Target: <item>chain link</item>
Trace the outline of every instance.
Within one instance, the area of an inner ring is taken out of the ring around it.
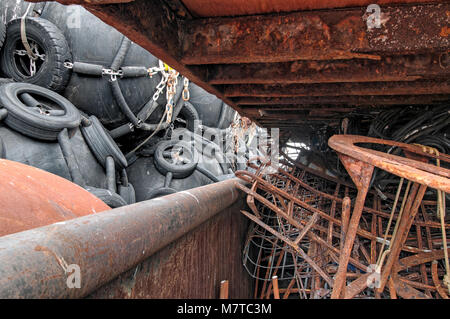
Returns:
[[[190,98],[190,93],[188,88],[189,84],[189,79],[185,77],[184,78],[184,88],[182,92],[182,98],[184,101],[188,101]]]

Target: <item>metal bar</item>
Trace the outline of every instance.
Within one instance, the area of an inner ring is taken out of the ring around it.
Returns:
[[[225,64],[248,63],[281,62],[301,60],[318,60],[363,58],[377,60],[381,57],[369,53],[384,54],[405,54],[409,52],[420,52],[437,50],[442,52],[450,48],[450,42],[445,32],[448,18],[445,12],[450,10],[450,4],[401,6],[383,7],[381,12],[389,19],[383,19],[381,28],[368,29],[364,16],[366,8],[335,10],[327,10],[312,12],[297,12],[285,14],[221,18],[199,19],[186,22],[186,31],[183,43],[182,64]],[[409,26],[425,24],[428,25],[419,32]]]
[[[434,77],[443,78],[450,76],[448,69],[439,66],[440,54],[431,55],[399,56],[384,57],[380,61],[357,59],[349,61],[345,60],[331,61],[298,61],[279,63],[226,64],[208,65],[208,77],[207,82],[214,85],[229,84],[271,84],[275,83],[282,84],[305,83],[367,82],[412,81]]]
[[[341,293],[345,287],[347,268],[353,246],[357,233],[359,222],[364,206],[365,199],[367,194],[374,167],[370,165],[353,159],[343,154],[338,154],[341,160],[358,189],[358,192],[346,235],[344,244],[339,257],[339,267],[336,275],[335,284],[332,293],[331,298],[336,299],[341,297]]]
[[[0,298],[77,298],[85,296],[107,282],[141,262],[163,247],[189,232],[238,200],[241,196],[234,186],[240,183],[236,178],[163,197],[72,220],[22,232],[0,238]],[[78,264],[81,271],[81,289],[69,289],[66,284],[67,276],[64,269],[66,264]]]
[[[228,299],[229,291],[229,284],[228,280],[222,280],[220,284],[220,299]]]
[[[418,80],[420,81],[402,82],[397,82],[337,83],[301,84],[275,85],[249,84],[243,84],[223,85],[223,91],[225,96],[230,97],[310,97],[318,96],[322,97],[339,96],[383,95],[383,96],[396,95],[450,94],[450,81],[446,80],[441,81],[437,80]]]
[[[336,105],[344,107],[355,106],[369,106],[378,105],[381,107],[406,104],[419,105],[435,102],[444,101],[448,101],[450,97],[448,94],[438,95],[433,95],[428,95],[366,95],[362,96],[358,95],[347,95],[330,97],[322,96],[288,97],[238,97],[230,98],[233,102],[239,105],[243,109],[253,107],[257,108],[261,107],[264,109],[283,107],[294,109],[298,107],[300,109],[304,108],[336,106]]]

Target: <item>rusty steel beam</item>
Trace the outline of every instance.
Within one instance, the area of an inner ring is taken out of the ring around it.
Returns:
[[[444,52],[450,48],[448,15],[450,3],[391,7],[381,7],[381,27],[368,29],[366,21],[367,17],[366,8],[293,13],[272,15],[200,19],[187,22],[183,44],[182,63],[190,65],[201,64],[223,64],[281,62],[301,60],[326,60],[362,58],[380,60],[380,55],[416,53],[437,51]]]
[[[229,0],[225,1],[219,0],[183,0],[186,6],[197,16],[235,16],[242,15],[265,14],[275,12],[285,12],[324,9],[352,7],[363,6],[367,6],[375,2],[371,0],[292,0],[288,1],[282,0]],[[419,0],[377,0],[378,5],[386,4],[417,3]],[[421,0],[420,3],[431,2],[434,0]]]
[[[298,61],[278,63],[227,64],[213,65],[208,65],[207,82],[214,85],[227,84],[265,84],[322,83],[345,82],[412,81],[423,79],[440,78],[444,79],[449,77],[450,71],[448,60],[448,55],[434,54],[432,55],[402,56],[395,56],[385,57],[380,61],[358,59],[354,60],[320,61]]]
[[[431,94],[429,95],[397,95],[393,96],[379,95],[355,96],[345,95],[332,97],[320,96],[294,97],[287,97],[283,98],[277,97],[241,97],[231,98],[231,100],[242,108],[254,106],[260,106],[267,105],[263,107],[291,106],[294,108],[301,105],[311,105],[315,107],[326,105],[336,105],[359,106],[382,105],[387,106],[407,104],[411,104],[416,105],[450,101],[450,94],[445,94],[435,95]]]
[[[431,81],[421,80],[410,82],[380,82],[358,83],[341,83],[307,84],[273,85],[247,84],[237,85],[224,85],[223,88],[224,95],[228,97],[245,97],[249,96],[258,97],[293,97],[330,96],[353,95],[415,95],[438,94],[450,94],[450,81],[446,80],[442,81]]]
[[[141,262],[162,248],[194,229],[237,201],[241,197],[235,186],[239,182],[238,178],[177,193],[172,195],[119,208],[105,212],[71,220],[6,236],[0,238],[0,298],[77,298],[85,296]],[[68,289],[66,269],[69,264],[78,264],[81,271],[81,289]]]

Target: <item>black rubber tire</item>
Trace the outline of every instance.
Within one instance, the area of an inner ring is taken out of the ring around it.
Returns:
[[[99,64],[105,67],[110,67],[122,43],[123,35],[118,31],[98,18],[81,6],[77,6],[78,16],[81,22],[79,28],[71,28],[67,22],[74,13],[71,7],[52,1],[48,1],[45,9],[42,14],[42,18],[48,19],[61,29],[66,36],[72,51],[73,61],[81,61],[86,63]],[[80,109],[97,117],[107,129],[111,130],[121,125],[128,123],[128,118],[123,114],[111,93],[111,88],[106,76],[102,78],[87,76],[73,72],[64,94],[74,104]],[[128,105],[134,114],[138,114],[145,104],[152,99],[155,89],[161,79],[159,72],[152,77],[122,78],[118,80],[123,95]],[[158,59],[137,44],[132,43],[121,66],[142,66],[149,67],[158,65]],[[159,108],[148,122],[158,124],[162,113],[158,112],[163,108]],[[161,94],[158,100],[158,105],[166,105],[165,94]]]
[[[112,156],[118,168],[124,168],[128,166],[127,161],[124,155],[118,146],[100,122],[96,116],[90,116],[89,119],[92,125],[86,126],[81,126],[81,130],[84,137],[91,150],[99,162],[106,168],[106,159],[108,156]]]
[[[154,159],[155,166],[162,175],[166,175],[169,171],[173,174],[173,178],[184,178],[192,174],[196,168],[198,163],[198,154],[196,150],[189,144],[185,142],[177,140],[170,140],[166,141],[162,141],[158,143],[155,150]],[[169,148],[175,146],[181,146],[185,152],[189,153],[191,161],[191,163],[181,165],[177,165],[169,162],[164,158],[163,153]]]
[[[0,135],[0,159],[4,159],[6,156],[5,146],[2,138],[1,137]]]
[[[149,192],[145,200],[150,200],[159,197],[168,195],[173,194],[177,192],[178,191],[174,189],[169,187],[160,187],[162,188],[155,189]]]
[[[86,190],[101,200],[109,206],[109,207],[114,208],[120,207],[128,205],[126,201],[118,194],[110,191],[106,189],[97,188],[88,186],[90,187],[86,187]]]
[[[118,185],[118,193],[128,204],[132,204],[136,202],[136,196],[134,188],[132,184],[128,182],[128,186]]]
[[[70,77],[71,71],[63,65],[67,61],[72,61],[72,58],[69,46],[62,32],[51,22],[41,18],[26,17],[26,30],[27,38],[37,43],[45,53],[45,60],[37,72],[34,76],[27,76],[20,71],[15,63],[14,54],[17,41],[21,42],[21,34],[20,29],[21,23],[21,19],[12,20],[7,26],[7,31],[6,38],[2,52],[1,63],[1,68],[5,75],[19,81],[35,84],[48,89],[58,92],[62,92],[68,83]]]
[[[71,129],[78,127],[81,121],[81,116],[79,112],[71,102],[53,91],[31,84],[25,83],[8,83],[0,86],[0,105],[8,110],[8,115],[4,121],[11,128],[23,134],[34,138],[49,141],[57,140],[58,133],[64,128]],[[27,93],[42,97],[51,101],[66,112],[64,115],[54,116],[45,115],[35,111],[25,105],[18,97],[23,93]]]
[[[0,49],[2,48],[6,35],[6,24],[4,22],[4,18],[0,13]]]
[[[15,81],[13,79],[9,78],[0,78],[0,86],[4,84],[10,83],[14,83]]]
[[[185,119],[186,123],[186,128],[192,132],[194,132],[195,128],[196,121],[200,120],[198,113],[194,106],[190,103],[186,101],[185,101],[179,115]]]

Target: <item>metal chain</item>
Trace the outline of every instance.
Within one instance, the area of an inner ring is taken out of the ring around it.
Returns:
[[[184,78],[184,88],[182,93],[182,97],[184,101],[188,101],[190,98],[190,93],[188,88],[189,84],[189,79],[185,77]]]

